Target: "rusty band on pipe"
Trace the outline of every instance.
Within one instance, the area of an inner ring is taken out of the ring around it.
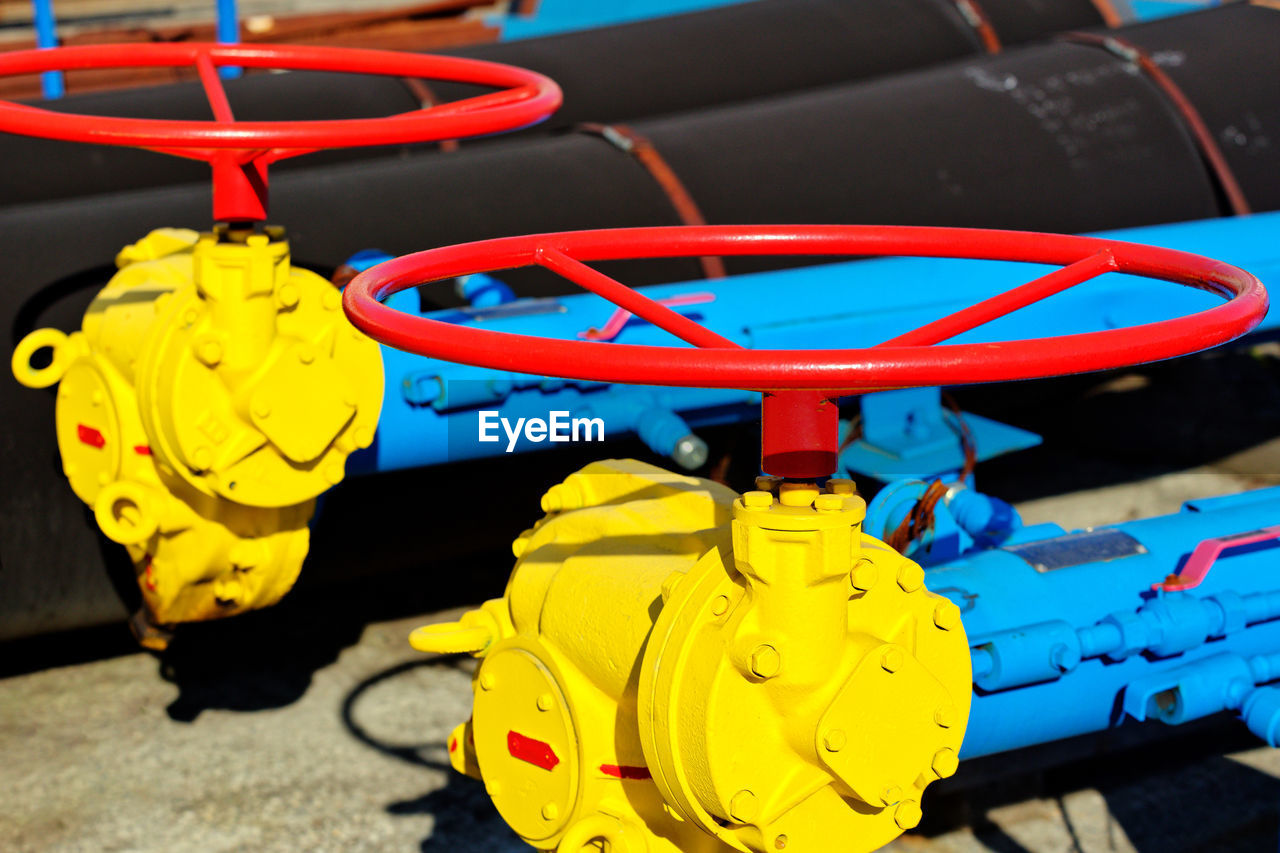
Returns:
[[[1084,32],[1071,32],[1057,36],[1060,41],[1098,47],[1139,68],[1165,95],[1189,131],[1235,216],[1251,213],[1251,208],[1237,179],[1220,147],[1195,106],[1173,79],[1165,72],[1151,56],[1135,44],[1115,37]]]
[[[1002,51],[1002,44],[998,34],[988,16],[977,0],[951,0],[960,15],[975,32],[985,50],[990,54],[996,54]]]
[[[426,81],[420,78],[405,77],[401,79],[424,110],[439,105],[442,101]],[[455,138],[449,140],[442,140],[438,143],[441,151],[446,152],[458,151],[459,143]]]
[[[706,221],[694,199],[676,173],[664,159],[650,140],[638,134],[625,125],[608,125],[593,123],[584,123],[576,126],[577,131],[600,137],[621,151],[631,156],[647,171],[667,197],[683,225],[707,225]],[[705,279],[725,278],[726,272],[723,259],[713,256],[703,256],[700,260]]]

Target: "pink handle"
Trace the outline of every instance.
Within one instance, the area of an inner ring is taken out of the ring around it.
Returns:
[[[1171,576],[1164,581],[1152,585],[1152,590],[1161,590],[1166,592],[1190,590],[1200,585],[1223,552],[1227,549],[1280,538],[1280,525],[1207,539],[1198,544],[1179,573]]]
[[[596,341],[611,341],[617,337],[634,314],[623,308],[617,308],[603,326],[578,333],[580,339]],[[715,300],[715,295],[711,293],[690,293],[654,300],[660,305],[671,307],[677,307],[709,303]]]

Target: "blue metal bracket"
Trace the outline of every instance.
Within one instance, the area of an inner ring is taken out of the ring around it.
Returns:
[[[956,475],[964,468],[965,456],[957,417],[943,406],[940,389],[935,387],[882,392],[862,397],[862,435],[840,453],[840,466],[845,473],[869,476],[884,482],[906,478],[928,480]],[[1037,434],[972,414],[963,414],[963,419],[973,440],[979,461],[1041,444],[1041,437]]]

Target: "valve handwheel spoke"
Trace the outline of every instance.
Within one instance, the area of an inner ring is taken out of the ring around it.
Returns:
[[[1258,279],[1238,268],[1185,252],[1097,238],[1018,232],[899,226],[696,226],[585,231],[497,239],[430,250],[389,261],[360,274],[345,288],[344,307],[355,325],[382,343],[422,355],[494,369],[593,381],[672,386],[755,389],[763,392],[763,469],[769,473],[803,480],[826,476],[834,470],[838,445],[837,397],[874,390],[1029,379],[1117,368],[1191,353],[1225,343],[1252,330],[1267,313],[1267,294]],[[786,351],[746,349],[588,266],[592,261],[694,257],[705,255],[912,256],[998,260],[1057,265],[1060,269],[870,348]],[[540,265],[662,328],[696,349],[550,339],[467,327],[400,313],[380,303],[395,292],[455,276]],[[942,344],[947,340],[1110,271],[1201,289],[1224,298],[1224,303],[1192,314],[1126,328],[993,343]]]
[[[293,45],[226,45],[195,43],[93,45],[0,54],[0,76],[63,70],[141,67],[194,66],[212,110],[214,121],[155,120],[65,114],[0,100],[0,131],[61,140],[137,147],[211,163],[214,174],[214,218],[219,221],[255,222],[266,218],[267,166],[278,160],[330,148],[431,142],[514,130],[542,121],[561,104],[561,92],[552,80],[535,72],[480,60],[385,51]],[[280,122],[237,122],[217,71],[221,66],[343,72],[452,81],[496,88],[496,92],[383,118]]]

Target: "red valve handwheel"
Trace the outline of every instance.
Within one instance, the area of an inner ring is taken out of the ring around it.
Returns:
[[[389,261],[358,275],[346,288],[343,305],[353,324],[389,346],[444,360],[521,373],[621,383],[763,390],[763,469],[793,479],[823,477],[835,470],[839,426],[834,397],[879,389],[992,382],[1081,373],[1149,362],[1210,348],[1248,332],[1264,318],[1269,300],[1257,278],[1235,267],[1184,252],[1096,238],[971,229],[867,226],[725,226],[599,230],[496,239],[430,250]],[[712,255],[896,255],[1001,260],[1050,264],[1063,268],[868,349],[778,351],[746,349],[587,266],[584,262],[636,258],[696,257]],[[382,305],[380,300],[407,288],[456,276],[536,265],[547,268],[697,347],[656,347],[541,338],[466,327],[404,314]],[[1006,342],[933,346],[1108,271],[1126,273],[1198,288],[1226,298],[1226,303],[1191,315],[1122,329]]]
[[[0,76],[63,70],[139,67],[195,66],[205,90],[215,122],[120,118],[65,114],[0,100],[0,131],[61,140],[139,147],[211,163],[214,173],[214,217],[220,221],[260,221],[266,217],[266,166],[281,159],[328,148],[429,142],[519,129],[543,120],[561,104],[561,91],[551,79],[531,71],[477,60],[398,52],[288,45],[224,45],[195,43],[97,45],[0,53]],[[287,122],[236,122],[216,70],[220,66],[345,72],[443,80],[493,87],[500,91],[386,118]]]

